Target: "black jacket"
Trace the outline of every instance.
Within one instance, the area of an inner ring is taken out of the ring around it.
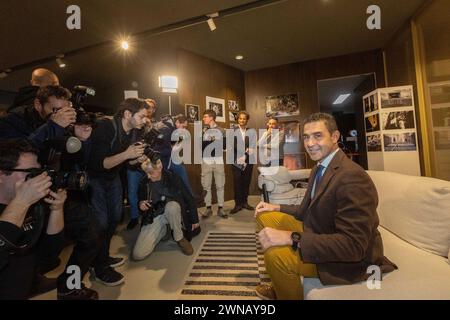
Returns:
[[[166,197],[167,201],[175,201],[180,204],[182,214],[183,224],[186,228],[185,233],[185,237],[190,241],[193,235],[191,230],[193,225],[199,222],[198,214],[196,204],[194,198],[180,178],[175,174],[170,171],[163,170],[161,181],[162,181],[163,188],[159,189],[154,189],[153,192],[157,192]],[[141,181],[139,186],[138,195],[139,201],[149,200],[147,197],[155,186],[153,182],[145,177]]]
[[[18,93],[15,98],[13,104],[8,108],[8,112],[9,112],[18,107],[28,105],[32,105],[39,89],[39,87],[37,86],[27,86],[20,88]]]
[[[4,139],[25,138],[29,140],[37,147],[41,150],[44,150],[44,141],[60,138],[62,138],[67,131],[51,120],[43,120],[32,104],[28,106],[22,106],[7,114],[7,116],[0,119],[0,139]]]
[[[35,270],[38,256],[47,257],[57,257],[62,250],[63,242],[63,232],[53,235],[48,235],[45,231],[47,224],[45,222],[43,232],[35,247],[20,253],[13,253],[0,247],[0,300],[7,299],[28,299],[35,274]],[[8,222],[0,221],[0,233],[8,241],[16,245],[20,245],[29,232]],[[4,204],[0,204],[0,216],[6,207]],[[43,206],[48,210],[48,206]]]

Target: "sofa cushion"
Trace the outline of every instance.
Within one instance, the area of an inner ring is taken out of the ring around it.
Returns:
[[[403,239],[418,247],[428,251],[442,256],[447,257],[449,253],[450,241],[450,182],[437,179],[399,174],[398,173],[378,171],[367,171],[376,186],[379,198],[378,212],[381,225]]]
[[[325,299],[358,300],[381,299],[446,299],[450,299],[450,265],[447,259],[420,249],[402,240],[384,228],[380,227],[379,230],[382,236],[385,251],[385,255],[397,265],[399,269],[383,276],[380,289],[369,290],[365,282],[350,285],[340,286],[323,286],[317,278],[304,279],[304,290],[306,299],[320,300]]]
[[[295,188],[288,192],[282,193],[270,193],[269,195],[269,199],[270,203],[278,204],[295,205],[300,205],[303,199],[306,192],[306,189],[302,188]]]

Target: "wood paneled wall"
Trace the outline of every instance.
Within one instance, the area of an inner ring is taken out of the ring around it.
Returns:
[[[266,120],[265,115],[265,96],[294,93],[299,94],[300,115],[296,120],[301,120],[310,114],[319,111],[317,81],[319,80],[370,73],[375,73],[378,87],[384,87],[384,75],[383,58],[381,50],[365,52],[311,61],[297,63],[270,68],[248,72],[245,75],[245,91],[246,109],[252,116],[249,123],[250,127],[259,129],[265,127]],[[253,176],[251,190],[251,194],[259,194],[260,192],[257,187],[257,172],[256,167]],[[311,166],[311,162],[307,162]]]
[[[245,107],[244,98],[245,100],[245,77],[244,72],[234,68],[206,58],[184,50],[179,50],[177,55],[179,84],[178,105],[173,113],[184,113],[184,104],[195,104],[200,106],[200,121],[202,115],[206,108],[206,96],[225,99],[225,113],[226,123],[217,123],[224,128],[229,128],[230,124],[228,117],[228,100],[233,100],[238,102],[241,108]],[[186,166],[192,186],[197,194],[201,194],[201,169],[200,165],[192,164]],[[232,173],[229,165],[226,165],[225,201],[230,200],[234,197],[233,188]],[[188,128],[193,136],[193,125]],[[213,202],[215,202],[215,190],[213,187]]]

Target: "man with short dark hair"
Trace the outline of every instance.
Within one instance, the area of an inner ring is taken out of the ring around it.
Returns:
[[[225,131],[216,124],[216,112],[212,110],[206,110],[203,115],[203,122],[206,127],[204,128],[202,138],[202,151],[201,178],[202,188],[207,191],[205,198],[206,210],[201,215],[206,218],[212,215],[212,178],[214,177],[216,188],[218,207],[217,216],[227,219],[228,215],[223,209],[224,203],[225,171],[223,157],[223,150],[226,149],[226,142]]]
[[[142,128],[147,120],[147,112],[148,106],[143,99],[129,98],[122,102],[115,116],[111,119],[107,118],[99,121],[92,134],[92,149],[88,166],[88,172],[90,176],[91,198],[91,204],[100,226],[106,235],[104,242],[94,265],[95,279],[107,286],[116,286],[124,282],[123,275],[113,269],[124,264],[124,258],[110,257],[109,251],[112,237],[121,218],[123,198],[122,185],[119,173],[122,166],[127,162],[134,161],[143,156],[145,147],[141,144],[132,144],[131,139],[133,130]]]
[[[47,86],[39,89],[32,105],[24,106],[18,108],[11,112],[4,118],[0,119],[0,139],[27,138],[41,151],[44,149],[44,144],[47,140],[51,140],[64,137],[65,129],[76,121],[76,111],[71,105],[70,101],[71,95],[70,91],[60,86]]]
[[[376,209],[378,201],[376,188],[364,169],[346,157],[337,145],[340,134],[333,116],[322,113],[317,113],[310,116],[305,120],[303,138],[305,148],[312,160],[319,162],[312,170],[306,194],[300,206],[276,205],[263,202],[259,203],[255,211],[260,243],[265,251],[264,258],[267,270],[271,278],[273,286],[261,285],[256,288],[257,295],[263,299],[303,299],[303,292],[300,277],[319,277],[324,285],[350,284],[368,279],[367,268],[372,265],[380,266],[382,272],[389,272],[397,267],[383,256],[383,246],[381,236],[377,229],[379,221]]]
[[[63,229],[64,225],[63,208],[66,197],[66,191],[62,190],[52,191],[50,188],[52,184],[51,179],[45,172],[33,178],[26,179],[33,169],[39,169],[40,165],[37,160],[37,151],[26,139],[0,141],[0,292],[0,299],[26,299],[30,296],[33,283],[36,279],[35,269],[38,255],[53,256],[58,256],[62,248],[63,242]],[[43,214],[35,215],[36,219],[28,219],[29,214],[42,210]],[[44,223],[41,235],[32,233],[41,231],[38,227],[41,222]],[[33,238],[38,241],[35,243],[23,242]],[[37,203],[42,199],[47,204]],[[47,222],[39,220],[48,218]]]

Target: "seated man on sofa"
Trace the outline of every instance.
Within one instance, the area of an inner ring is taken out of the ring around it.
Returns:
[[[303,299],[303,290],[299,276],[318,277],[324,285],[332,285],[349,284],[365,280],[372,274],[366,269],[373,265],[379,266],[383,273],[393,271],[397,267],[383,255],[383,246],[381,236],[377,229],[379,222],[377,211],[378,198],[376,189],[370,178],[360,166],[350,160],[338,147],[339,133],[335,120],[332,115],[321,113],[311,114],[305,121],[303,137],[305,148],[312,160],[319,162],[312,170],[306,194],[300,206],[277,205],[260,202],[255,210],[260,243],[265,251],[264,257],[267,271],[271,278],[273,287],[262,284],[256,288],[257,295],[263,299]]]

